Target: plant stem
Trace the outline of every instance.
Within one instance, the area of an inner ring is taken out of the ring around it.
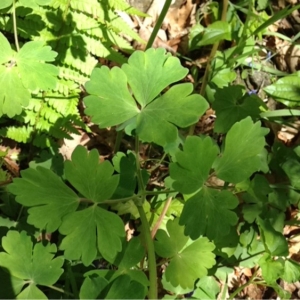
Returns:
[[[76,281],[74,277],[74,275],[69,262],[67,264],[67,272],[68,276],[72,289],[75,299],[79,299],[79,293]]]
[[[213,45],[213,46],[210,53],[204,75],[202,81],[202,83],[200,91],[200,95],[204,97],[208,80],[209,80],[209,76],[211,72],[211,69],[212,61],[214,58],[218,48],[220,44],[220,42],[218,42]],[[223,6],[221,18],[221,21],[226,21],[226,17],[228,5],[228,0],[223,0]],[[190,127],[189,131],[189,135],[193,135],[195,130],[196,124],[194,124]]]
[[[46,286],[51,289],[55,290],[63,294],[67,294],[66,295],[74,297],[75,296],[71,293],[67,292],[60,288],[56,287],[52,285],[50,286],[51,285]]]
[[[172,0],[166,0],[162,10],[154,27],[150,37],[147,43],[145,50],[146,50],[152,47],[154,41],[160,28],[171,4]]]
[[[149,224],[146,215],[142,206],[137,205],[141,221],[142,226],[142,230],[144,234],[146,245],[146,249],[148,256],[148,260],[149,278],[150,284],[148,294],[148,299],[157,299],[157,277],[156,262],[154,244],[151,235]]]
[[[123,135],[123,130],[119,131],[117,131],[117,134],[114,147],[114,154],[118,152],[119,150]]]
[[[16,13],[16,7],[15,0],[13,0],[13,7],[12,11],[13,19],[14,37],[15,40],[16,50],[19,52],[20,49],[18,39],[17,30]]]

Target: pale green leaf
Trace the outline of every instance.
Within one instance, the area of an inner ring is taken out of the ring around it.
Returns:
[[[89,152],[82,146],[77,146],[73,152],[71,161],[65,161],[65,174],[66,178],[73,186],[78,191],[87,199],[97,202],[101,202],[110,198],[116,189],[119,181],[119,175],[113,175],[114,169],[109,161],[100,162],[99,154],[96,148]]]
[[[180,224],[185,226],[185,234],[189,235],[192,239],[196,239],[201,235],[205,235],[211,239],[217,239],[229,233],[231,226],[234,226],[238,220],[236,213],[232,211],[238,204],[237,198],[230,192],[225,190],[223,191],[219,191],[211,188],[203,187],[200,191],[187,200],[180,218]]]
[[[3,9],[8,7],[12,5],[13,4],[13,0],[1,0],[0,5],[0,9]],[[1,44],[2,46],[2,43]]]
[[[115,67],[110,70],[106,66],[99,68],[95,68],[92,73],[90,81],[85,84],[87,92],[91,95],[84,98],[84,101],[87,107],[85,113],[91,116],[93,121],[101,127],[105,127],[117,125],[122,123],[138,114],[139,110],[127,87],[127,79],[125,73],[119,68]]]
[[[25,300],[32,299],[48,299],[48,298],[35,284],[31,284],[25,288],[16,298],[17,299],[27,299]]]
[[[4,35],[0,32],[0,43],[1,47],[0,48],[0,65],[4,63],[8,63],[12,58],[12,53],[13,53],[10,45],[8,41]],[[1,8],[1,3],[0,5],[0,10]]]
[[[265,142],[264,136],[268,133],[269,129],[262,128],[260,122],[253,123],[250,117],[248,117],[236,123],[230,128],[225,140],[225,149],[223,154],[215,161],[213,166],[219,178],[225,181],[233,183],[238,183],[249,178],[253,173],[261,169],[261,154],[264,150]]]
[[[136,100],[143,108],[157,97],[161,91],[167,87],[172,83],[181,80],[187,75],[188,71],[187,69],[182,67],[179,59],[168,54],[166,54],[166,50],[162,48],[155,49],[151,48],[145,52],[137,51],[130,57],[127,64],[123,64],[122,69],[127,76],[129,84],[132,90]]]
[[[2,87],[0,90],[0,116],[5,114],[11,118],[22,113],[22,108],[27,106],[31,97],[30,93],[24,86],[20,79],[15,67],[5,67],[0,65],[0,86]]]
[[[206,100],[200,95],[191,95],[193,88],[192,84],[188,83],[172,86],[165,94],[160,95],[166,87],[175,81],[183,78],[186,74],[187,70],[181,66],[178,59],[165,54],[165,50],[161,49],[150,49],[145,52],[138,51],[133,53],[129,59],[129,63],[122,66],[122,69],[114,67],[111,71],[106,67],[94,70],[90,80],[86,85],[86,89],[91,95],[84,98],[87,108],[85,112],[93,117],[91,119],[101,127],[120,125],[131,132],[135,129],[141,140],[145,142],[152,142],[165,147],[176,142],[178,138],[178,130],[176,126],[181,127],[187,127],[197,122],[198,118],[203,114],[208,107]]]
[[[16,56],[17,68],[20,74],[21,79],[25,87],[34,92],[41,90],[47,91],[49,89],[54,89],[56,86],[58,73],[58,69],[56,66],[49,64],[44,63],[54,61],[55,57],[57,56],[57,52],[52,51],[50,46],[44,46],[44,42],[38,41],[33,41],[25,43]]]
[[[186,194],[195,192],[197,190],[202,187],[202,186],[206,181],[210,171],[213,163],[217,156],[219,152],[219,148],[213,141],[210,137],[192,137],[187,137],[187,138],[183,146],[183,151],[179,150],[176,154],[176,163],[170,163],[170,177],[174,180],[173,185],[174,189]]]
[[[65,257],[72,260],[81,259],[84,265],[90,265],[97,255],[97,249],[105,259],[110,262],[114,260],[117,253],[121,251],[122,247],[121,237],[125,236],[124,226],[122,220],[115,214],[96,206],[91,206],[89,208],[76,212],[70,214],[64,218],[63,223],[59,229],[60,233],[66,235],[61,244],[60,248],[65,251]]]

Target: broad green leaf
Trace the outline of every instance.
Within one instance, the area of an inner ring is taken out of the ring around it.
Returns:
[[[97,123],[101,127],[106,127],[120,124],[128,120],[137,115],[140,111],[137,106],[128,89],[127,78],[122,69],[115,67],[110,70],[105,66],[94,69],[91,75],[91,79],[85,85],[87,92],[91,95],[84,98],[84,101],[87,107],[85,112],[92,117],[93,122]]]
[[[56,85],[58,73],[58,69],[56,66],[49,64],[44,63],[54,61],[57,54],[56,52],[52,51],[50,46],[44,46],[44,42],[40,41],[34,41],[25,43],[16,56],[17,68],[24,86],[33,92],[38,92],[36,91],[42,90],[46,91],[50,89],[54,89]]]
[[[173,86],[164,94],[160,95],[166,87],[175,81],[183,78],[187,72],[186,68],[181,67],[178,59],[165,54],[165,50],[161,49],[150,49],[145,52],[135,51],[129,59],[129,63],[122,66],[122,69],[114,67],[111,71],[106,66],[99,69],[95,69],[92,74],[91,79],[86,85],[86,90],[92,95],[85,97],[84,101],[87,107],[86,113],[92,116],[92,120],[101,127],[120,125],[128,131],[131,132],[135,129],[141,140],[145,142],[152,142],[165,147],[178,141],[178,130],[176,126],[181,127],[187,127],[197,122],[198,118],[203,114],[208,107],[208,104],[204,98],[199,95],[191,95],[193,88],[192,84],[186,83]]]
[[[276,283],[276,280],[280,278],[283,274],[284,270],[283,261],[279,259],[278,260],[274,260],[269,254],[265,253],[261,258],[259,261],[259,266],[261,267],[262,271],[263,278],[266,282],[268,284],[272,284]]]
[[[131,279],[128,275],[124,274],[119,276],[111,283],[110,288],[108,292],[105,296],[105,299],[145,299],[146,294],[146,290],[142,284],[136,281]]]
[[[281,166],[287,175],[290,181],[292,186],[296,189],[300,189],[300,182],[299,178],[300,170],[300,164],[299,160],[292,157],[290,157],[284,162],[283,162]]]
[[[13,0],[1,0],[0,5],[0,9],[3,9],[8,7],[12,5],[13,4]],[[1,45],[3,44],[1,43],[0,43]]]
[[[218,133],[226,133],[230,129],[232,125],[250,115],[254,119],[259,118],[260,111],[260,107],[262,103],[258,102],[261,100],[257,96],[253,95],[244,94],[244,87],[240,86],[229,86],[222,89],[217,89],[217,92],[215,94],[215,100],[212,105],[213,108],[216,112],[217,117],[214,126],[214,131]]]
[[[211,188],[203,187],[201,190],[189,198],[185,204],[184,208],[180,217],[180,224],[185,226],[185,234],[189,235],[192,239],[196,239],[201,235],[205,235],[211,239],[216,239],[229,233],[230,227],[236,224],[238,219],[236,213],[232,211],[238,204],[237,198],[230,192],[225,190],[223,191],[219,191]]]
[[[97,249],[107,261],[112,262],[116,258],[117,253],[121,251],[122,247],[121,237],[125,237],[125,232],[123,223],[119,216],[113,213],[96,206],[92,206],[86,209],[69,214],[65,217],[62,224],[59,229],[60,233],[66,235],[61,244],[60,248],[65,251],[65,257],[72,260],[81,259],[84,265],[86,266],[90,265],[97,255]]]
[[[19,0],[20,4],[25,7],[29,7],[34,9],[38,9],[40,4],[40,6],[47,5],[52,1],[50,0]]]
[[[40,289],[39,290],[35,284],[31,284],[25,288],[17,297],[16,299],[48,299],[48,298]]]
[[[171,56],[168,52],[166,55],[166,50],[162,48],[154,49],[156,48],[151,48],[145,52],[137,51],[129,58],[127,64],[123,64],[122,69],[127,76],[129,84],[132,90],[136,100],[141,106],[143,108],[152,101],[167,87],[172,83],[181,80],[187,75],[188,71],[187,69],[182,67],[178,58]]]
[[[250,117],[248,117],[236,123],[230,128],[225,140],[225,149],[223,154],[216,159],[213,166],[219,178],[225,181],[233,183],[238,183],[250,177],[255,172],[261,170],[261,154],[264,150],[265,142],[264,136],[268,133],[269,129],[262,128],[260,122],[253,123]]]
[[[119,270],[129,269],[137,265],[143,258],[145,254],[145,248],[142,246],[141,241],[139,237],[132,237],[128,243],[124,238],[122,249],[122,252],[118,253],[118,254],[115,261],[114,260],[114,264],[118,266]]]
[[[116,189],[119,181],[119,175],[113,175],[114,169],[109,161],[99,162],[99,152],[95,149],[89,152],[82,146],[77,146],[73,152],[71,161],[65,161],[65,174],[66,178],[72,185],[79,192],[86,198],[95,202],[101,202],[110,198]]]
[[[288,244],[285,238],[282,233],[275,230],[268,219],[263,220],[260,216],[259,218],[258,216],[257,221],[260,231],[262,237],[269,253],[274,256],[287,256],[288,254]]]
[[[208,26],[208,27],[204,29],[204,33],[200,32],[199,34],[194,36],[192,41],[191,44],[193,49],[201,46],[213,44],[225,39],[230,41],[231,37],[231,31],[229,23],[222,21],[216,21]]]
[[[0,116],[5,114],[11,118],[22,113],[22,108],[27,106],[31,97],[30,93],[24,86],[19,76],[15,67],[5,67],[0,64],[0,86],[2,87],[0,90]]]
[[[192,84],[188,83],[183,83],[185,84],[176,85],[172,87],[163,95],[155,100],[143,109],[137,117],[137,133],[144,142],[153,142],[159,145],[164,146],[176,141],[178,136],[178,131],[175,125],[182,127],[187,127],[197,122],[199,116],[203,114],[208,107],[208,104],[204,98],[195,94],[191,95],[193,88]]]
[[[58,229],[64,216],[75,211],[79,204],[79,198],[73,190],[66,185],[64,183],[56,174],[49,170],[39,166],[35,169],[30,168],[21,172],[22,178],[15,178],[12,184],[9,185],[9,191],[15,195],[16,195],[16,201],[25,206],[32,207],[27,211],[29,212],[28,223],[33,225],[38,228],[44,229],[48,232],[53,232]]]
[[[183,146],[183,151],[179,150],[176,154],[176,163],[170,163],[170,176],[174,181],[173,185],[174,189],[186,194],[192,193],[196,191],[203,186],[206,181],[210,171],[213,163],[217,156],[219,152],[219,148],[213,141],[210,137],[198,137],[195,136],[191,137],[187,137],[187,138]]]
[[[20,233],[16,231],[9,231],[6,236],[2,238],[2,246],[5,251],[0,253],[0,267],[6,268],[11,275],[19,279],[24,280],[23,284],[29,284],[29,287],[18,296],[22,299],[25,294],[36,295],[34,298],[43,296],[43,294],[40,290],[36,288],[36,285],[52,285],[57,281],[63,272],[62,266],[64,261],[62,257],[53,258],[57,250],[55,244],[49,244],[45,246],[41,243],[38,243],[33,246],[31,238],[23,231]]]
[[[217,294],[220,292],[220,288],[218,283],[217,283],[215,278],[212,276],[207,276],[202,278],[197,282],[196,287],[196,288],[192,296],[193,298],[200,299],[215,299],[217,298]]]
[[[0,45],[1,43],[0,52],[0,65],[4,63],[9,63],[12,58],[13,58],[13,52],[9,43],[5,36],[0,32]],[[0,5],[0,10],[1,8],[1,3]]]
[[[129,152],[126,157],[125,153],[119,152],[118,151],[113,158],[113,162],[115,170],[120,174],[120,180],[117,188],[112,198],[114,199],[128,197],[134,194],[137,182],[136,175],[136,161],[135,156],[134,154]]]
[[[80,291],[80,299],[99,299],[99,296],[108,284],[108,282],[104,277],[98,276],[87,276],[81,286]]]
[[[284,274],[283,272],[282,278],[283,280],[289,283],[293,283],[299,281],[300,275],[300,265],[299,263],[292,260],[286,260],[284,264]]]
[[[299,106],[300,98],[299,100],[300,86],[300,76],[298,73],[298,76],[294,75],[287,76],[279,79],[275,83],[264,88],[264,90],[278,101],[283,103],[284,104],[289,107],[292,107]]]
[[[170,258],[170,262],[165,271],[166,280],[170,282],[174,287],[179,285],[183,288],[193,288],[196,279],[200,278],[206,275],[208,269],[214,266],[215,262],[215,256],[212,251],[214,250],[215,246],[207,238],[202,237],[194,241],[190,240],[186,235],[185,237],[183,227],[178,225],[178,219],[168,221],[167,226],[168,232],[161,230],[158,231],[156,235],[155,248],[157,253],[161,256],[166,258]]]

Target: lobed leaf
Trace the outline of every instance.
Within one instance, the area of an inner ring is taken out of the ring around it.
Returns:
[[[269,130],[261,127],[260,122],[253,124],[251,117],[246,118],[234,124],[229,131],[226,137],[225,144],[225,149],[222,155],[216,159],[213,166],[219,178],[225,181],[233,183],[238,183],[249,178],[254,172],[261,170],[262,167],[261,162],[261,155],[264,150],[265,142],[265,136]]]
[[[188,136],[183,146],[183,151],[180,150],[175,154],[177,162],[170,164],[170,177],[174,180],[173,185],[174,189],[186,194],[192,193],[201,188],[206,181],[210,171],[213,163],[217,156],[219,152],[219,148],[213,141],[210,137],[192,137]]]
[[[238,199],[230,192],[225,190],[221,191],[206,187],[203,187],[201,190],[189,198],[185,204],[180,219],[180,224],[185,226],[185,234],[189,235],[193,239],[197,239],[201,235],[205,235],[209,238],[219,240],[217,239],[229,233],[232,226],[236,224],[238,220],[237,214],[231,210],[238,206]]]
[[[46,299],[45,295],[35,285],[52,285],[57,281],[63,272],[62,266],[64,261],[62,257],[53,258],[57,250],[55,244],[49,244],[45,246],[41,243],[38,243],[33,246],[31,239],[24,231],[20,232],[14,231],[8,231],[7,235],[2,238],[2,245],[5,252],[0,252],[0,267],[6,268],[9,273],[16,278],[24,280],[22,285],[28,284],[30,285],[19,294],[18,298],[22,298],[23,295],[32,295],[41,297]]]

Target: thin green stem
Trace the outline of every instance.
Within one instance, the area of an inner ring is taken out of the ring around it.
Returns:
[[[142,176],[140,165],[140,158],[139,151],[140,145],[138,135],[136,135],[135,140],[135,145],[136,161],[137,177],[139,189],[139,194],[144,194],[145,188]]]
[[[220,42],[218,42],[213,45],[213,46],[210,53],[204,75],[202,81],[202,83],[200,91],[200,95],[204,96],[209,78],[209,77],[211,74],[212,62],[216,54],[218,48],[220,44]],[[228,5],[228,0],[223,0],[223,6],[221,18],[222,21],[226,21],[226,17]],[[193,135],[195,130],[196,124],[194,124],[190,127],[189,131],[189,135]]]
[[[123,135],[123,130],[119,131],[118,130],[117,134],[114,147],[114,154],[118,152],[120,148],[121,143]]]
[[[149,39],[146,46],[146,50],[152,47],[154,41],[160,28],[171,4],[172,0],[166,0],[162,10],[157,21]]]
[[[174,193],[178,193],[178,191],[174,190],[165,190],[163,191],[146,191],[145,190],[144,195],[154,196],[156,195],[167,194]]]
[[[79,299],[79,293],[76,281],[72,270],[69,261],[67,264],[67,272],[69,281],[71,285],[74,296],[75,299]]]
[[[229,300],[233,300],[235,296],[239,294],[242,290],[253,282],[256,276],[257,272],[257,270],[256,270],[249,280],[244,284],[239,287],[230,295]]]
[[[148,259],[149,279],[150,283],[148,294],[148,299],[158,299],[157,290],[157,277],[156,262],[154,245],[153,241],[151,237],[150,227],[144,210],[142,206],[137,205],[141,221],[143,234],[144,234],[146,244],[146,248],[148,257]]]
[[[16,7],[15,0],[13,0],[13,7],[12,11],[13,19],[14,37],[15,40],[16,50],[19,52],[20,49],[18,39],[17,27],[16,16]]]

